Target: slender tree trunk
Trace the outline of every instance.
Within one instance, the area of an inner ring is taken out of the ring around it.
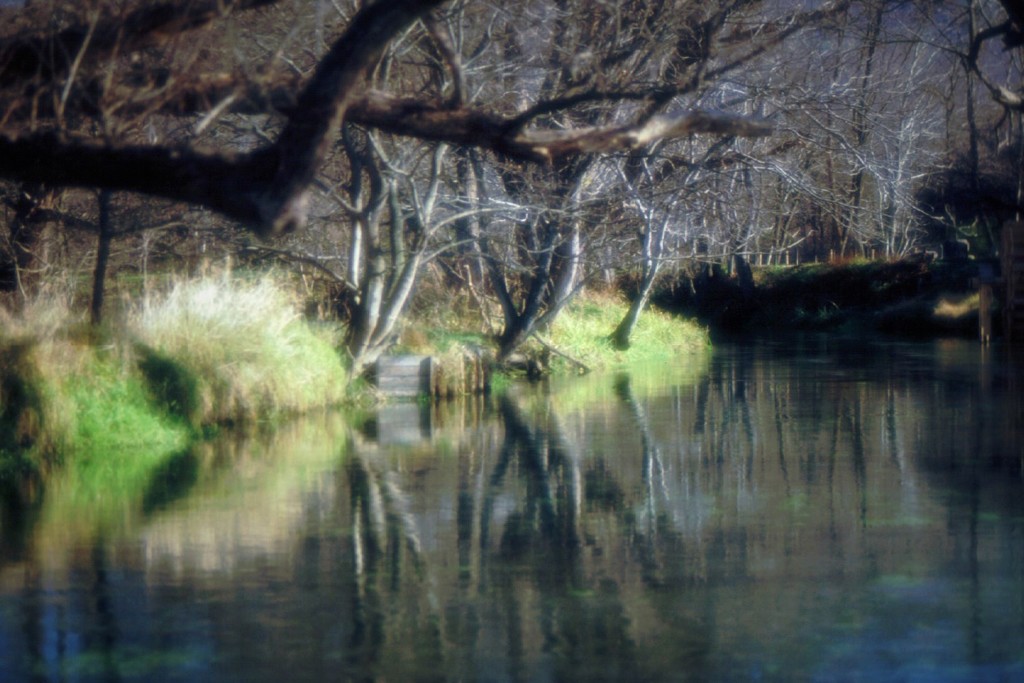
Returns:
[[[502,266],[502,261],[496,252],[488,236],[488,220],[485,213],[481,212],[476,215],[478,234],[478,247],[493,294],[497,297],[502,310],[506,330],[518,317],[518,312],[512,299]],[[471,149],[469,158],[472,164],[472,173],[467,175],[467,180],[475,184],[475,191],[471,195],[468,191],[466,197],[475,197],[476,201],[475,207],[483,208],[489,201],[486,185],[484,181],[485,175],[481,156]]]
[[[965,90],[966,104],[966,117],[968,126],[969,140],[968,156],[970,189],[974,197],[979,196],[980,184],[979,138],[975,107],[975,91],[976,77],[973,69],[966,68],[966,86]],[[976,0],[971,0],[968,10],[969,24],[969,35],[973,41],[977,30],[976,21]],[[957,239],[956,228],[952,225],[953,233],[946,238],[953,240]]]
[[[478,283],[483,281],[485,274],[485,269],[479,246],[479,239],[478,220],[468,216],[455,222],[456,238],[463,244],[459,248],[459,252],[467,259],[471,283]],[[456,169],[459,186],[464,194],[465,200],[469,207],[481,207],[476,172],[475,150],[468,148],[462,148],[457,155]]]
[[[640,292],[632,301],[626,314],[612,333],[611,339],[616,349],[625,350],[629,348],[631,336],[639,320],[641,314],[647,305],[656,278],[657,268],[652,268],[642,279]]]
[[[359,283],[362,277],[363,239],[362,223],[357,220],[352,222],[348,263],[348,281],[354,283]]]
[[[422,249],[415,249],[403,266],[402,272],[396,280],[394,288],[389,291],[386,302],[378,319],[377,326],[370,340],[369,354],[375,358],[387,343],[411,295],[422,261],[423,253]]]
[[[1019,222],[1023,219],[1022,213],[1024,210],[1024,113],[1016,111],[1017,142],[1019,151],[1018,157],[1017,176],[1017,183],[1015,220]]]
[[[617,349],[624,350],[630,347],[630,338],[648,301],[662,263],[661,259],[664,249],[665,236],[667,231],[668,217],[666,216],[656,225],[652,225],[648,219],[643,240],[643,259],[641,283],[640,291],[631,303],[629,310],[611,335],[612,342]]]
[[[853,113],[853,125],[858,151],[863,150],[867,143],[869,132],[866,116],[868,105],[868,92],[873,76],[875,53],[877,49],[883,15],[884,3],[880,2],[873,17],[867,40],[865,62],[857,105]],[[854,228],[860,220],[866,174],[865,169],[861,166],[855,172],[851,181],[851,198],[847,224],[841,247],[841,253],[845,253],[850,233],[855,232]],[[861,245],[866,249],[867,244]]]
[[[550,297],[548,308],[560,310],[572,296],[579,277],[580,265],[582,254],[580,229],[578,222],[574,222],[569,239],[557,250],[560,263],[560,269]]]
[[[513,353],[534,331],[544,303],[544,293],[550,283],[551,268],[556,237],[558,232],[555,225],[545,219],[543,241],[535,271],[523,308],[512,321],[506,321],[506,328],[499,341],[498,359],[503,360]]]
[[[384,294],[386,270],[383,248],[380,243],[379,224],[379,217],[374,216],[364,224],[365,254],[365,271],[359,287],[360,297],[353,319],[347,346],[348,351],[352,359],[351,371],[353,375],[359,374],[365,365],[364,358],[371,342],[372,336],[377,327]]]
[[[641,314],[648,302],[653,287],[654,277],[643,282],[639,296],[635,297],[631,303],[629,309],[612,334],[611,337],[614,347],[620,350],[629,349],[631,336],[639,320]]]
[[[106,275],[113,233],[110,217],[111,192],[103,189],[99,194],[99,215],[97,253],[93,277],[91,308],[91,325],[96,326],[102,322],[102,312],[104,301]]]

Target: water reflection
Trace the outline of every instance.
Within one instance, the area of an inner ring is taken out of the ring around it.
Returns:
[[[378,416],[372,429],[352,429],[336,416],[301,422],[270,437],[222,441],[167,461],[135,496],[118,501],[119,523],[94,518],[49,498],[23,525],[15,553],[0,558],[0,680],[450,680],[997,679],[1024,676],[1024,522],[1020,369],[1012,359],[969,345],[904,346],[809,339],[799,343],[730,349],[686,366],[575,380],[563,386],[522,388],[492,400],[429,407],[411,404]]]

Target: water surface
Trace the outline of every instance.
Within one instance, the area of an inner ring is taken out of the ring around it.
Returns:
[[[524,387],[482,402],[390,406],[368,425],[348,425],[339,414],[304,419],[270,435],[226,438],[182,454],[155,471],[146,490],[89,501],[76,497],[73,473],[52,485],[37,508],[0,507],[0,681],[646,680],[1024,680],[1024,375],[1007,350],[960,342],[909,344],[807,338],[783,343],[728,348],[663,366]]]

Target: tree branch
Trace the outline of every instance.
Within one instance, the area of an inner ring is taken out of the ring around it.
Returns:
[[[306,223],[310,187],[345,114],[370,69],[392,37],[443,0],[394,0],[370,5],[356,15],[343,35],[337,40],[299,96],[291,118],[274,144],[248,155],[210,154],[187,149],[155,147],[117,147],[61,137],[52,133],[35,134],[16,139],[0,137],[0,177],[31,182],[135,191],[206,206],[240,221],[259,233],[286,231]]]
[[[391,39],[444,0],[393,0],[388,2],[369,5],[355,16],[344,34],[321,60],[312,78],[298,98],[295,115],[290,118],[273,149],[277,169],[260,202],[260,224],[275,232],[289,231],[304,224],[307,216],[309,188],[330,144],[337,136],[340,124],[372,65],[380,58]]]
[[[269,175],[268,162],[258,158],[259,163],[225,155],[213,155],[186,149],[129,146],[119,147],[108,146],[85,140],[67,138],[51,133],[42,133],[15,139],[0,137],[0,177],[25,182],[43,183],[49,186],[73,186],[132,191],[203,205],[250,225],[258,222],[259,214],[250,193],[265,182],[262,177]]]
[[[249,156],[210,154],[184,148],[112,146],[45,133],[29,135],[16,139],[0,136],[0,177],[18,181],[134,191],[207,206],[259,230],[281,230],[297,226],[305,217],[304,199],[328,139],[330,106],[322,104],[319,124],[297,123],[274,145]],[[529,130],[510,136],[506,119],[474,109],[449,109],[372,91],[352,99],[347,111],[349,121],[400,135],[483,148],[516,159],[545,162],[584,154],[636,149],[660,140],[700,133],[736,136],[762,136],[771,132],[764,121],[713,112],[693,111],[674,116],[658,116],[639,124],[554,131]],[[295,112],[311,110],[297,105]]]
[[[483,110],[399,97],[365,88],[365,78],[391,39],[444,0],[395,0],[370,4],[356,15],[304,86],[296,78],[282,77],[269,84],[248,82],[233,74],[197,78],[168,100],[163,109],[169,113],[208,112],[212,106],[234,111],[266,111],[269,105],[286,113],[288,121],[276,142],[247,155],[215,154],[184,148],[120,146],[38,132],[18,138],[0,136],[0,177],[20,181],[140,192],[205,206],[237,220],[259,233],[283,232],[305,224],[313,179],[335,139],[342,119],[398,135],[487,149],[509,158],[548,163],[583,155],[641,148],[661,140],[701,133],[734,136],[762,136],[771,131],[764,121],[721,113],[700,111],[645,117],[633,123],[562,130],[524,128],[524,115],[504,117]],[[153,40],[163,32],[211,20],[218,1],[196,1],[187,14],[160,19],[159,9],[169,4],[154,5],[129,23],[136,41]],[[109,39],[109,26],[97,27],[89,46],[90,55]],[[243,8],[269,4],[274,0],[235,0],[230,7]]]

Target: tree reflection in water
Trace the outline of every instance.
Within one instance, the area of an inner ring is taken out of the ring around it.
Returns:
[[[341,424],[286,428],[269,440],[211,444],[158,476],[173,477],[170,496],[160,481],[113,507],[124,514],[70,538],[88,516],[67,506],[56,517],[47,500],[23,519],[0,561],[0,680],[160,680],[602,680],[857,678],[1013,677],[1024,672],[1024,503],[1020,497],[1023,415],[1018,366],[978,357],[974,347],[886,347],[884,354],[828,346],[726,351],[682,380],[634,373],[577,380],[561,389],[520,389],[482,403],[423,406],[433,425],[416,440],[370,440]]]

